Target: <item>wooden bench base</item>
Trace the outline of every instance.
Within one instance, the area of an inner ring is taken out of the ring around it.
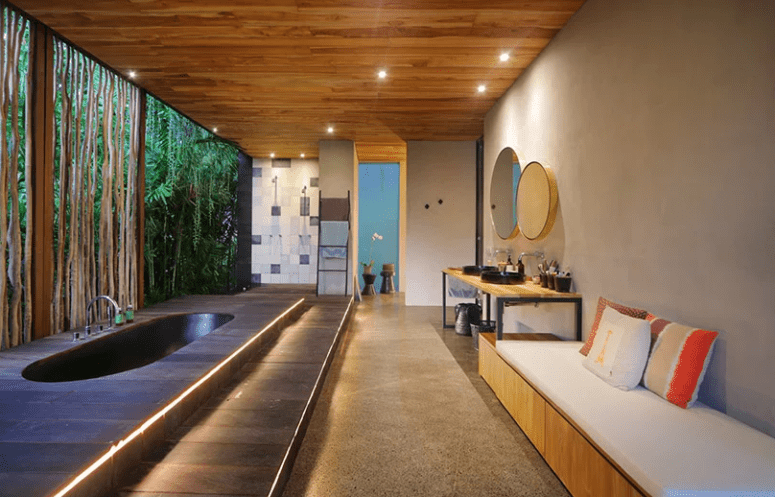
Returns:
[[[586,437],[584,433],[555,406],[498,354],[495,347],[494,334],[481,334],[479,340],[479,373],[492,389],[500,401],[559,478],[574,497],[643,497],[648,495],[629,478],[615,462]],[[547,337],[526,337],[531,340],[541,340]],[[517,335],[509,339],[520,339]]]

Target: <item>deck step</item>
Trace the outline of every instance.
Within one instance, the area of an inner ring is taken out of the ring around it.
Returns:
[[[122,497],[158,496],[188,494],[280,496],[287,479],[336,348],[346,313],[352,309],[345,300],[312,299],[312,306],[294,323],[283,330],[277,340],[244,366],[225,387],[197,411],[155,451],[145,458],[135,474],[115,495]]]

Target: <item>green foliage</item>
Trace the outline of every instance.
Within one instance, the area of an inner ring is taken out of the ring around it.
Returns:
[[[193,123],[156,99],[149,97],[147,107],[146,144],[146,244],[145,248],[146,268],[146,302],[150,304],[180,295],[222,293],[230,291],[234,286],[232,269],[236,250],[236,221],[237,149]]]

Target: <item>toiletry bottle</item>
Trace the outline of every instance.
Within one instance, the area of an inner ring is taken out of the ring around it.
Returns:
[[[133,307],[130,303],[127,307],[125,314],[125,319],[127,323],[130,323],[134,321],[134,312]]]
[[[513,272],[514,270],[514,265],[512,260],[510,254],[508,256],[506,268],[506,271]]]
[[[119,306],[117,313],[115,317],[114,322],[116,326],[122,326],[124,323],[124,318],[123,313],[121,308]]]
[[[517,268],[517,272],[521,274],[523,274],[525,273],[525,269],[524,265],[521,260],[518,260]]]

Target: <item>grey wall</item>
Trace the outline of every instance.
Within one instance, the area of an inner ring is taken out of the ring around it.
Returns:
[[[320,190],[325,197],[346,197],[349,189],[351,193],[351,199],[354,198],[354,188],[355,166],[354,155],[355,151],[354,142],[347,140],[320,140],[319,145]]]
[[[357,259],[358,243],[357,176],[357,168],[358,160],[354,142],[347,140],[320,140],[319,147],[320,194],[325,198],[346,198],[349,190],[351,204],[350,233],[350,241],[348,249],[351,270],[350,277],[361,274]],[[352,282],[348,282],[348,293],[352,293],[354,289]]]
[[[476,161],[475,141],[456,142],[442,141],[408,141],[407,146],[407,223],[406,246],[406,284],[404,288],[407,305],[416,306],[441,305],[441,269],[452,266],[460,266],[475,263],[475,187]],[[440,198],[444,203],[438,204]]]
[[[544,242],[530,243],[521,237],[507,244],[518,251],[542,248],[572,269],[578,291],[584,295],[584,327],[589,328],[598,295],[642,307],[671,320],[722,332],[700,397],[703,401],[771,435],[775,435],[775,261],[775,5],[772,1],[589,0],[487,115],[485,126],[485,174],[488,179],[497,154],[505,145],[515,148],[523,165],[534,159],[551,166],[557,174],[561,207],[554,232]],[[485,244],[496,245],[489,223],[485,223]],[[490,189],[486,180],[485,207]]]

